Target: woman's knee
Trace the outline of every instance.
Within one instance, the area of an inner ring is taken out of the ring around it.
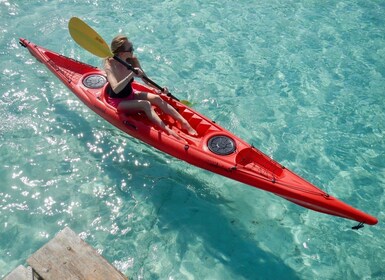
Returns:
[[[153,95],[152,94],[151,99],[149,99],[151,103],[158,106],[162,104],[163,103],[163,99],[159,96],[157,95]]]
[[[141,106],[143,111],[147,112],[145,113],[151,112],[152,108],[151,102],[147,100],[141,100],[140,103]]]

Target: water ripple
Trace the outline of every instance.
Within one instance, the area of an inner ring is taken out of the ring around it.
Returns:
[[[46,69],[18,44],[18,37],[25,37],[43,46],[100,67],[101,61],[76,45],[67,33],[68,15],[80,14],[109,41],[115,33],[126,33],[135,43],[136,51],[147,73],[160,84],[168,85],[176,96],[193,101],[194,107],[306,178],[351,204],[384,219],[384,200],[385,163],[383,159],[385,122],[384,94],[385,72],[384,5],[377,1],[327,1],[322,4],[310,1],[221,2],[187,1],[151,1],[145,4],[115,1],[36,1],[32,3],[0,1],[0,58],[2,66],[0,81],[0,175],[2,182],[0,189],[0,250],[4,253],[0,262],[0,277],[4,276],[65,226],[69,226],[119,269],[134,279],[250,279],[250,274],[269,279],[318,279],[345,279],[381,278],[384,255],[382,224],[352,233],[349,222],[306,210],[269,194],[208,173],[171,158],[121,133],[88,109]],[[106,21],[106,10],[114,21]]]

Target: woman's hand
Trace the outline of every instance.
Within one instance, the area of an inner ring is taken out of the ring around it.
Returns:
[[[166,95],[170,94],[169,93],[168,88],[164,87],[163,89],[162,87],[162,90],[157,89],[156,92],[158,94],[162,94],[162,93]]]
[[[144,75],[144,73],[141,68],[134,68],[133,73],[134,71],[135,76],[138,77],[142,78]]]
[[[162,91],[161,92],[167,95],[169,94],[169,91],[167,87],[163,87]]]
[[[164,94],[168,95],[169,93],[169,91],[167,87],[163,87],[165,88],[162,88],[162,90],[157,89],[154,91],[158,94]]]

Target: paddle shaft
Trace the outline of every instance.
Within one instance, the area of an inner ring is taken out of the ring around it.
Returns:
[[[136,74],[138,73],[136,69],[132,67],[133,66],[120,58],[118,56],[114,55],[113,58],[122,64],[127,67],[127,69],[131,70],[132,71]],[[164,91],[164,89],[156,83],[146,76],[140,77],[147,82],[148,82],[157,88],[162,91]],[[175,100],[177,101],[181,101],[179,99],[174,96],[170,93],[166,94]]]

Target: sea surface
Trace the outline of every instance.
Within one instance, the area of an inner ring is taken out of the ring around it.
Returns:
[[[385,0],[320,1],[308,0],[170,1],[76,0],[0,1],[0,277],[7,275],[66,226],[71,228],[121,271],[131,279],[385,279],[385,156]],[[379,218],[379,224],[356,231],[350,229],[355,222],[310,211],[271,194],[196,168],[162,153],[124,134],[99,117],[78,100],[57,78],[17,43],[20,37],[75,59],[100,67],[102,61],[75,44],[68,33],[68,21],[73,16],[80,17],[100,33],[108,43],[116,34],[125,33],[134,43],[135,51],[148,75],[159,84],[166,86],[178,97],[192,102],[194,108],[255,146],[287,167],[336,197]]]

